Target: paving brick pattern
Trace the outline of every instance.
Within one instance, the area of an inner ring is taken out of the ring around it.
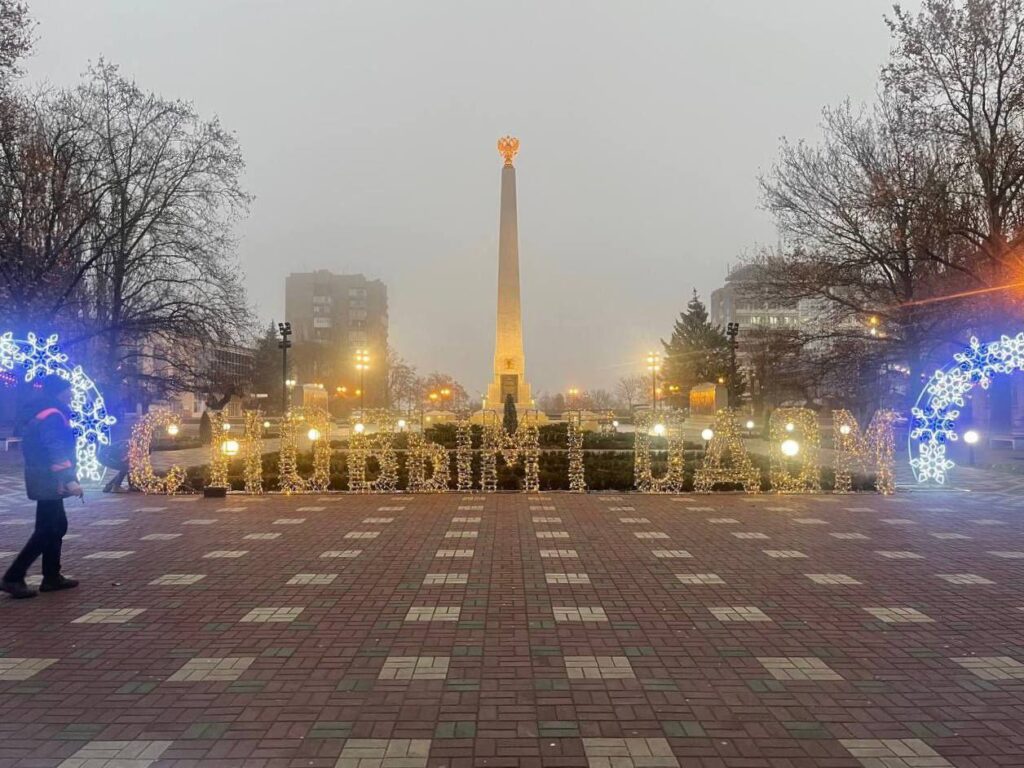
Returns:
[[[991,493],[937,493],[895,496],[779,496],[500,495],[395,497],[335,496],[220,500],[94,496],[70,515],[74,535],[65,545],[66,571],[83,580],[80,589],[18,602],[0,598],[0,768],[299,768],[471,768],[628,766],[978,768],[1024,762],[1024,498]],[[0,523],[32,518],[31,505],[11,495],[0,499]],[[1,525],[0,552],[15,552],[27,533],[26,525]],[[805,557],[766,557],[764,546]],[[662,533],[654,542],[635,533]]]

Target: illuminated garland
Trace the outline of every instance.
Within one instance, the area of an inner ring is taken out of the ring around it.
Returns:
[[[649,411],[638,412],[635,422],[634,443],[634,477],[637,490],[647,493],[677,493],[682,490],[685,479],[685,445],[682,432],[682,417],[674,411],[659,413],[655,422],[655,414]],[[664,427],[664,435],[668,440],[667,467],[666,474],[660,478],[653,477],[650,444],[656,424]]]
[[[736,412],[728,408],[723,408],[716,412],[713,428],[713,435],[707,446],[702,464],[694,473],[694,491],[698,493],[711,493],[716,485],[723,484],[741,485],[745,492],[752,494],[760,493],[760,472],[753,462],[744,444]]]
[[[71,418],[70,422],[76,436],[77,478],[97,481],[102,478],[103,468],[97,459],[97,446],[110,444],[110,428],[117,420],[106,412],[104,400],[91,378],[79,366],[69,367],[67,355],[60,350],[56,333],[43,339],[29,332],[25,340],[16,340],[10,332],[0,335],[0,371],[13,371],[16,365],[24,368],[23,381],[30,382],[38,376],[55,374],[71,382],[72,400],[70,404]]]
[[[856,467],[866,473],[871,466],[876,467],[876,489],[880,494],[889,495],[895,492],[895,422],[898,416],[892,410],[880,410],[875,413],[866,432],[862,433],[856,418],[847,410],[833,410],[835,480],[834,493],[850,493],[852,489],[852,473]]]
[[[330,465],[332,454],[330,443],[330,415],[325,409],[315,406],[308,406],[297,409],[296,420],[301,422],[308,435],[310,431],[315,430],[318,436],[312,443],[313,472],[311,477],[305,481],[305,489],[310,492],[321,493],[326,491],[330,484]]]
[[[131,485],[146,494],[164,494],[173,495],[180,489],[186,479],[186,471],[181,467],[176,465],[171,467],[163,478],[155,474],[149,453],[155,430],[165,430],[172,425],[176,428],[180,427],[180,421],[177,415],[167,410],[155,410],[147,413],[133,426],[128,448],[129,477]]]
[[[298,472],[297,464],[298,450],[298,433],[299,423],[297,419],[292,413],[288,413],[282,418],[280,427],[279,470],[278,486],[280,491],[288,495],[304,492],[306,486],[305,482]]]
[[[245,411],[245,422],[243,444],[245,493],[260,496],[263,492],[263,468],[262,464],[263,442],[263,415],[261,411],[255,410]]]
[[[584,463],[583,444],[582,413],[578,411],[568,413],[567,428],[569,489],[574,492],[581,493],[586,492],[587,488]]]
[[[805,408],[779,408],[772,412],[769,424],[769,443],[770,481],[774,491],[782,493],[817,492],[821,490],[819,457],[820,439],[819,421],[815,412]],[[798,447],[798,459],[784,455],[783,444],[792,440]],[[800,462],[799,470],[794,474],[790,469],[790,463],[795,460]]]
[[[350,431],[349,451],[347,457],[349,480],[349,490],[358,493],[390,493],[397,490],[398,482],[398,460],[394,445],[393,439],[399,417],[394,413],[385,409],[366,410],[363,415],[363,432],[357,432],[353,427]],[[367,480],[367,465],[371,457],[377,458],[380,468],[380,472],[376,480]],[[376,426],[376,432],[368,435],[371,426]]]
[[[447,490],[450,476],[448,451],[442,446],[431,441],[427,441],[422,433],[409,433],[408,438],[408,446],[406,462],[408,477],[408,491],[413,492],[441,492]],[[432,468],[428,478],[426,469],[428,462]]]
[[[539,472],[539,427],[535,416],[531,416],[530,412],[525,412],[512,439],[506,436],[507,442],[512,444],[514,455],[521,456],[524,467],[524,491],[529,492],[535,492],[540,490]]]
[[[473,489],[472,446],[472,426],[468,420],[462,419],[457,423],[456,444],[457,489],[462,492],[469,492]]]
[[[498,484],[497,459],[500,454],[510,467],[521,460],[524,468],[524,491],[535,492],[539,490],[539,429],[536,416],[532,416],[528,411],[524,413],[514,434],[508,434],[498,420],[496,412],[489,411],[490,419],[485,418],[481,456],[481,490],[486,493],[496,492]]]
[[[223,411],[209,411],[212,437],[211,444],[210,478],[209,485],[217,487],[227,487],[229,483],[228,474],[229,457],[223,450],[228,438],[225,434],[225,416]]]
[[[971,337],[969,350],[954,355],[954,363],[944,369],[936,371],[920,394],[913,409],[908,444],[911,457],[910,464],[919,483],[945,484],[947,471],[956,466],[946,455],[946,443],[958,441],[955,424],[965,403],[965,396],[976,384],[987,390],[995,374],[1005,374],[1024,370],[1024,332],[1014,337],[1004,335],[997,341],[982,344],[977,338]],[[915,441],[918,449],[918,455],[914,456]]]
[[[492,420],[492,423],[484,423],[481,451],[481,470],[480,489],[485,493],[493,493],[497,491],[498,480],[497,469],[497,457],[502,448],[504,431],[501,425]]]

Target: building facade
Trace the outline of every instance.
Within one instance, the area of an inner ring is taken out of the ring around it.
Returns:
[[[366,407],[384,405],[386,397],[386,357],[388,342],[388,307],[386,286],[379,280],[369,280],[363,274],[339,275],[326,270],[290,274],[286,280],[285,319],[293,326],[292,377],[300,384],[322,384],[327,391],[350,399],[365,401]],[[355,365],[356,350],[365,350],[369,357],[368,369],[361,375]]]

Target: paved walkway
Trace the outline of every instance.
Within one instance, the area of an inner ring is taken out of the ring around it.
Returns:
[[[1003,495],[945,491],[894,496],[780,496],[498,495],[235,497],[223,500],[126,496],[96,498],[71,509],[73,538],[66,545],[66,566],[83,587],[22,602],[0,600],[0,766],[25,768],[270,767],[415,768],[533,766],[703,766],[707,768],[1012,766],[1024,764],[1024,529],[1021,500]],[[0,503],[0,549],[5,562],[30,530],[31,507],[9,496]]]

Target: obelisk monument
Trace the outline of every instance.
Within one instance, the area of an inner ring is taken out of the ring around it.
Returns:
[[[532,404],[530,387],[525,378],[525,360],[523,347],[519,268],[516,188],[516,177],[513,160],[521,145],[517,138],[506,136],[498,140],[498,149],[504,160],[501,175],[497,317],[494,365],[494,377],[487,390],[487,408],[499,411],[502,407],[510,394],[519,408],[530,408]]]

